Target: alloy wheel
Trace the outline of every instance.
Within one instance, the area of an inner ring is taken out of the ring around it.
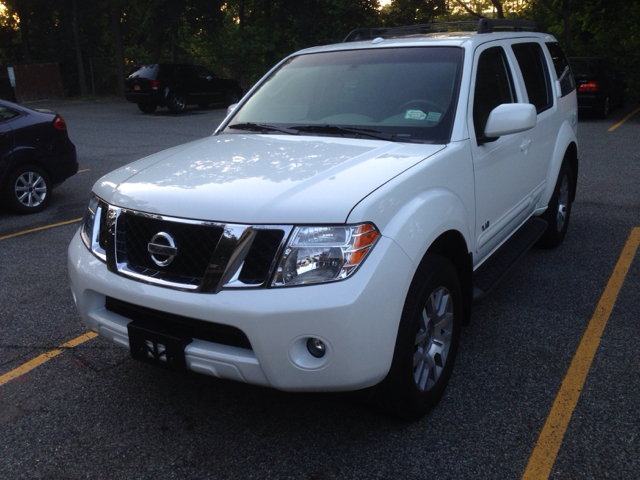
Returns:
[[[557,207],[557,211],[556,213],[557,217],[556,228],[558,232],[562,231],[566,220],[569,203],[569,180],[566,174],[562,178],[558,198]]]
[[[47,188],[45,179],[39,174],[36,172],[30,171],[24,173],[17,178],[14,191],[19,202],[26,207],[32,208],[37,207],[43,203],[47,195]]]
[[[415,340],[416,347],[413,358],[414,378],[417,388],[421,391],[429,391],[439,379],[445,365],[451,344],[454,324],[453,299],[447,288],[441,287],[431,293],[423,310]]]

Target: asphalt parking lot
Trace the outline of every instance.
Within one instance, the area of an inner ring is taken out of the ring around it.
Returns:
[[[182,376],[133,361],[128,352],[102,339],[89,337],[74,307],[66,267],[66,250],[87,204],[92,184],[105,173],[148,154],[211,134],[224,116],[225,110],[189,108],[185,115],[173,116],[164,110],[146,116],[130,103],[114,100],[37,102],[29,107],[54,109],[65,117],[71,139],[77,146],[81,171],[56,190],[48,211],[24,218],[0,210],[0,478],[163,478],[420,479],[600,478],[633,479],[640,478],[640,254],[640,152],[638,148],[640,114],[637,103],[615,111],[607,120],[579,119],[580,165],[577,196],[566,241],[554,251],[533,249],[485,301],[474,309],[471,325],[463,330],[458,360],[448,389],[440,405],[422,421],[410,425],[385,417],[351,394],[292,394],[190,374]]]

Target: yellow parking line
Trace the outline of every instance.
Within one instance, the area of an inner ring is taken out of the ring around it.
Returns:
[[[622,119],[622,120],[614,125],[608,129],[608,132],[610,132],[616,129],[625,122],[632,116],[638,112],[640,111],[640,107],[635,110]]]
[[[51,350],[37,357],[15,369],[1,376],[0,377],[0,386],[30,371],[58,355],[66,349],[70,349],[91,339],[97,336],[97,334],[93,332],[89,332],[61,345],[56,349]]]
[[[83,173],[91,170],[87,168],[88,169],[84,169],[78,170],[77,174],[78,173]]]
[[[548,479],[554,462],[561,445],[563,438],[600,341],[601,337],[625,278],[640,244],[640,228],[636,227],[632,231],[596,308],[560,388],[548,417],[539,437],[522,479]]]
[[[82,218],[78,218],[76,219],[58,223],[35,228],[24,231],[11,234],[0,237],[0,241],[3,240],[14,237],[34,232],[51,228],[61,226],[78,222],[82,220]]]

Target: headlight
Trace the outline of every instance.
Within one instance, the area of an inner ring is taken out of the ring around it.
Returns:
[[[102,217],[105,212],[106,205],[93,195],[86,210],[84,215],[80,233],[82,239],[86,247],[100,259],[106,262],[106,254],[103,243],[101,242],[100,227],[102,223]]]
[[[324,283],[344,279],[353,274],[373,247],[380,235],[378,231],[374,225],[368,223],[354,226],[319,226],[299,227],[295,228],[280,260],[272,286],[287,286]]]

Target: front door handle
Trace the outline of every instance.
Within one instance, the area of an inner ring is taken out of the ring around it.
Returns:
[[[528,150],[532,143],[532,139],[528,139],[523,141],[520,147],[521,151],[527,152],[526,151]]]

